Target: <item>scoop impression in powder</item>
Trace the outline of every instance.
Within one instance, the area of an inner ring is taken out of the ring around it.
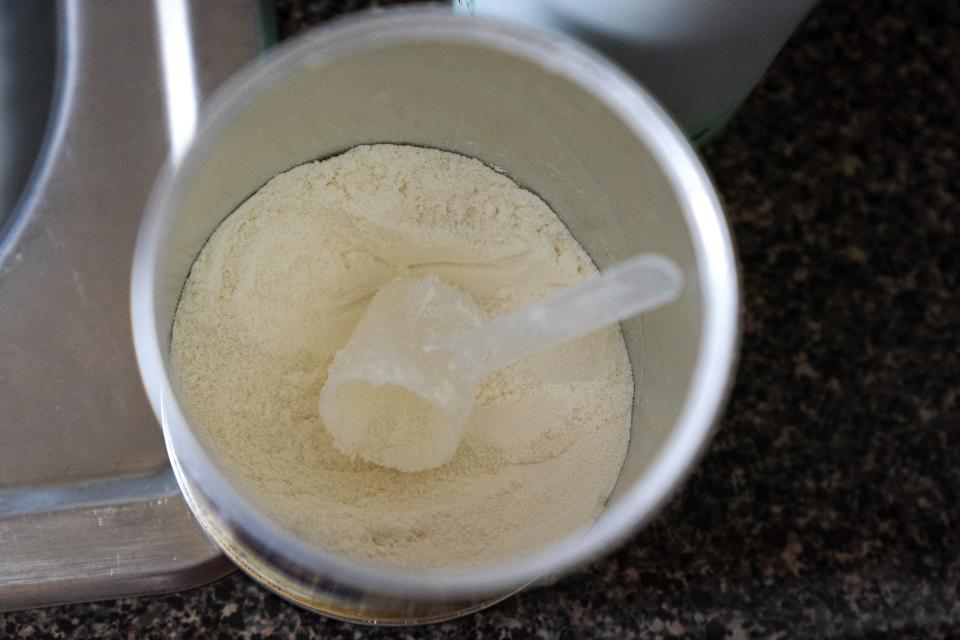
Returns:
[[[480,382],[484,377],[524,357],[675,300],[680,295],[683,279],[679,267],[669,259],[655,254],[646,254],[629,259],[558,294],[486,322],[476,303],[466,294],[434,277],[394,280],[376,293],[346,347],[334,359],[319,400],[319,413],[337,448],[344,454],[404,471],[421,471],[437,467],[448,461],[456,452]]]

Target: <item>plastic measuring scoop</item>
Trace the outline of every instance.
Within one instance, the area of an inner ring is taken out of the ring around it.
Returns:
[[[674,262],[658,254],[644,254],[615,265],[601,273],[550,297],[489,320],[470,296],[434,277],[397,279],[378,290],[346,346],[336,355],[320,395],[318,411],[336,447],[346,455],[407,472],[428,470],[445,464],[456,452],[480,382],[488,375],[527,356],[673,301],[679,296],[683,285],[682,272]]]

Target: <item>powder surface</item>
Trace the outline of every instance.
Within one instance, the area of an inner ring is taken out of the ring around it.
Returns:
[[[488,316],[497,315],[558,291],[597,271],[587,255],[543,201],[477,160],[437,150],[395,145],[360,146],[334,158],[299,166],[272,179],[220,225],[198,257],[188,278],[174,321],[171,360],[193,421],[227,474],[262,510],[300,537],[328,549],[387,566],[456,569],[503,560],[543,547],[591,523],[616,481],[628,443],[634,380],[619,329],[607,329],[525,359],[483,381],[460,448],[448,464],[428,472],[406,473],[346,457],[336,449],[318,417],[317,400],[334,356],[346,343],[375,291],[397,277],[434,275],[470,294]]]

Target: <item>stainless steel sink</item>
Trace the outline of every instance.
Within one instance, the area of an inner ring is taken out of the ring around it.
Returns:
[[[141,388],[132,348],[128,314],[130,260],[137,226],[155,176],[172,148],[187,139],[200,102],[229,74],[263,48],[262,17],[257,0],[4,0],[0,5],[0,279],[0,610],[183,588],[219,577],[230,568],[199,530],[182,501],[167,462],[161,433]]]

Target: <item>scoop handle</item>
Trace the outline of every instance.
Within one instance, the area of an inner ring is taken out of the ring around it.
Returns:
[[[603,272],[557,294],[498,317],[480,326],[452,336],[441,345],[459,354],[467,366],[475,368],[483,376],[505,367],[527,356],[671,302],[679,296],[683,285],[683,276],[679,267],[671,260],[659,254],[642,254],[608,268]]]

